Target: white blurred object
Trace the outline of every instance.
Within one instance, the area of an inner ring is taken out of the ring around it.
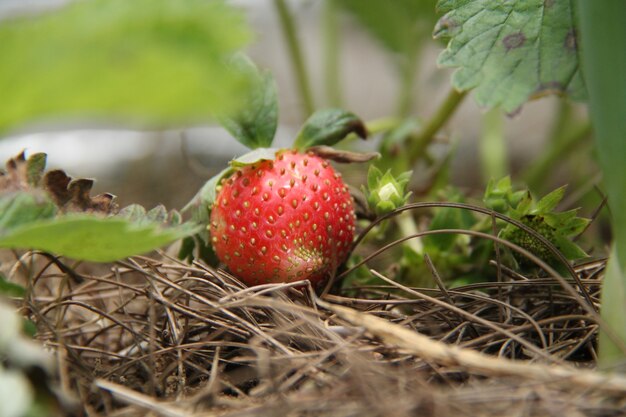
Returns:
[[[0,0],[0,19],[9,18],[22,15],[37,13],[59,7],[69,2],[69,0]]]

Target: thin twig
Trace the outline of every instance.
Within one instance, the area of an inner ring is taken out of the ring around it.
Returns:
[[[611,375],[565,366],[547,365],[535,363],[528,361],[514,361],[502,358],[497,358],[464,348],[435,341],[423,335],[372,315],[360,312],[350,308],[331,304],[319,299],[315,300],[320,306],[333,312],[343,319],[357,326],[363,327],[370,333],[386,343],[429,361],[452,367],[457,367],[492,376],[517,376],[547,383],[558,382],[565,383],[587,389],[599,389],[615,391],[626,395],[626,378],[620,375]]]

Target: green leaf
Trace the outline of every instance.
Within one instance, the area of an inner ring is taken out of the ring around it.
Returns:
[[[439,56],[438,63],[445,67],[458,67],[452,78],[453,87],[461,91],[475,89],[475,99],[479,105],[487,107],[501,106],[506,112],[513,112],[530,99],[552,93],[566,94],[574,99],[581,100],[587,97],[579,66],[575,11],[570,0],[522,0],[505,2],[486,0],[440,0],[437,7],[446,14],[439,20],[434,33],[436,37],[449,39],[448,47]]]
[[[10,297],[23,297],[26,291],[24,287],[14,283],[6,280],[4,276],[0,274],[0,294]]]
[[[229,167],[223,170],[219,173],[208,180],[192,199],[182,210],[182,212],[189,212],[193,222],[202,226],[195,235],[184,237],[177,258],[191,262],[197,257],[204,260],[209,263],[214,264],[217,259],[210,246],[208,227],[212,205],[216,198],[217,188],[221,179],[232,173],[233,169]]]
[[[232,172],[232,168],[226,168],[216,175],[209,179],[186,206],[182,210],[183,212],[190,212],[193,221],[199,224],[207,225],[209,219],[210,209],[216,197],[216,189],[219,184],[220,180]]]
[[[27,172],[28,184],[34,187],[38,185],[43,175],[47,160],[47,155],[44,153],[36,153],[29,156],[27,160]]]
[[[602,293],[602,305],[601,314],[606,323],[608,323],[612,332],[626,344],[626,327],[625,323],[626,311],[626,280],[624,279],[626,272],[620,267],[624,263],[618,257],[618,253],[614,245],[604,275]],[[619,347],[607,334],[603,329],[600,329],[599,340],[599,348],[600,366],[606,370],[611,370],[616,366],[624,365],[624,353]]]
[[[565,193],[566,186],[562,186],[551,192],[542,198],[536,203],[535,208],[531,211],[534,213],[546,213],[551,211],[555,209],[558,204],[562,199],[564,197]]]
[[[622,342],[626,345],[626,192],[626,181],[623,158],[626,153],[626,119],[624,115],[624,103],[626,103],[626,83],[623,78],[626,73],[626,9],[622,0],[586,1],[579,1],[582,45],[581,51],[583,60],[585,80],[589,88],[590,102],[590,113],[595,133],[596,146],[599,164],[603,172],[603,180],[611,209],[612,227],[614,234],[613,250],[607,267],[602,290],[602,317]],[[602,331],[600,337],[600,364],[605,367],[625,362],[626,354]]]
[[[215,258],[212,253],[209,243],[209,236],[207,226],[209,223],[211,209],[216,197],[216,190],[220,180],[231,173],[234,170],[230,167],[223,170],[205,183],[192,199],[181,211],[191,213],[191,221],[202,226],[195,236],[189,236],[184,238],[178,255],[179,259],[185,259],[191,262],[195,257],[194,252],[197,248],[197,256],[203,259],[207,260]]]
[[[453,229],[469,229],[477,222],[469,211],[452,208],[439,208],[436,212],[428,228],[430,230]],[[423,237],[425,252],[434,250],[442,252],[449,251],[462,236],[454,234],[436,234]],[[453,202],[463,202],[463,198],[459,192],[454,190],[446,191],[446,200]]]
[[[275,159],[278,149],[272,148],[259,148],[232,160],[229,164],[234,168],[241,167],[253,164],[261,161],[268,160],[270,161]]]
[[[6,231],[37,220],[51,218],[56,214],[57,210],[53,202],[45,195],[42,193],[18,192],[0,196],[0,235]]]
[[[435,0],[404,0],[382,1],[338,0],[339,4],[357,18],[363,26],[387,48],[393,52],[405,53],[417,43],[423,40],[425,32],[431,28],[435,20]]]
[[[242,14],[227,6],[224,1],[184,0],[92,0],[75,2],[61,9],[33,17],[0,22],[0,89],[4,105],[0,113],[0,132],[37,119],[92,119],[126,123],[143,126],[160,127],[203,121],[216,112],[222,114],[239,108],[247,81],[245,75],[229,69],[224,63],[251,38]]]
[[[187,205],[181,210],[184,212],[197,209],[201,207],[208,209],[216,199],[216,188],[218,185],[220,180],[232,172],[232,168],[226,168],[208,180]],[[194,220],[200,220],[200,218],[194,218]],[[208,214],[205,219],[208,220]]]
[[[250,60],[242,55],[238,55],[233,61],[233,68],[242,73],[249,74],[252,83],[244,99],[245,103],[244,108],[230,117],[220,117],[219,121],[239,142],[252,149],[271,146],[276,132],[278,120],[278,106],[276,84],[272,75],[268,71],[260,72]]]
[[[0,247],[8,248],[33,249],[41,250],[76,259],[100,262],[109,262],[150,251],[197,232],[200,228],[192,224],[187,224],[174,228],[163,228],[159,225],[154,223],[135,224],[131,220],[118,217],[103,218],[87,215],[67,215],[53,219],[37,221],[15,228],[6,233],[0,234]]]
[[[297,149],[303,150],[310,147],[324,145],[331,146],[337,143],[346,137],[349,133],[354,133],[362,138],[366,138],[367,132],[364,123],[357,116],[350,112],[341,109],[329,108],[330,109],[319,110],[309,117],[299,133],[294,144]]]
[[[568,259],[572,260],[576,260],[584,258],[588,256],[586,252],[575,243],[571,241],[564,236],[557,232],[552,239],[555,245],[564,256]]]
[[[324,145],[331,146],[345,138],[348,134],[353,133],[364,139],[367,137],[367,131],[362,120],[349,111],[331,108],[317,111],[310,116],[304,124],[294,143],[294,148],[302,150],[315,146],[319,146]]]

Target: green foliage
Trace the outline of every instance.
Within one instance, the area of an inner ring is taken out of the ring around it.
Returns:
[[[62,9],[35,17],[5,21],[0,24],[0,88],[4,105],[0,113],[0,132],[37,119],[86,118],[160,127],[206,120],[212,114],[235,110],[243,97],[239,94],[248,85],[245,76],[228,68],[224,61],[248,41],[250,35],[241,14],[228,7],[223,1],[183,0],[93,0],[74,2]]]
[[[162,205],[147,212],[142,206],[131,205],[114,214],[117,207],[109,199],[102,196],[90,197],[89,192],[92,181],[81,179],[72,181],[66,174],[59,170],[44,173],[46,155],[36,154],[26,159],[23,153],[7,162],[7,172],[0,172],[0,248],[25,249],[37,249],[77,259],[101,262],[112,261],[152,250],[197,232],[198,226],[194,223],[181,224],[181,216],[175,211],[168,212]],[[4,289],[11,291],[16,289],[0,285],[0,292]]]
[[[370,208],[377,216],[385,215],[406,204],[412,192],[406,190],[412,173],[411,171],[405,172],[395,177],[392,175],[391,170],[387,170],[384,174],[375,165],[370,165],[367,178],[367,187],[363,186],[362,188]]]
[[[244,100],[245,104],[243,108],[229,117],[228,116],[219,118],[220,122],[238,141],[252,149],[271,146],[277,128],[278,118],[278,109],[276,85],[273,77],[268,71],[260,72],[248,58],[242,55],[237,55],[233,61],[232,67],[238,72],[248,74],[248,78],[252,80]]]
[[[0,195],[0,232],[31,223],[38,220],[49,219],[55,216],[58,210],[55,205],[44,193],[34,193],[16,192],[6,195]]]
[[[564,212],[555,211],[565,192],[565,187],[558,188],[537,201],[532,196],[528,190],[514,191],[509,178],[507,177],[496,182],[490,181],[483,199],[487,207],[521,222],[542,235],[552,243],[567,259],[574,260],[586,257],[586,253],[574,242],[569,239],[583,232],[589,223],[589,219],[577,217],[578,209],[569,210]],[[558,267],[558,262],[547,247],[540,240],[514,225],[508,223],[501,231],[500,236],[528,250],[543,260]],[[519,263],[529,265],[524,257],[514,254]]]
[[[579,0],[582,48],[581,47],[585,80],[589,89],[591,117],[595,134],[598,159],[602,171],[612,217],[612,228],[615,237],[614,246],[605,277],[602,292],[602,316],[610,325],[614,333],[626,344],[626,192],[626,176],[624,172],[624,155],[626,155],[626,120],[624,116],[626,97],[626,8],[621,0],[607,0],[600,2]],[[603,366],[609,366],[619,362],[623,363],[626,355],[605,333],[601,333],[600,344],[600,361]]]
[[[306,120],[295,141],[294,147],[301,150],[312,147],[326,145],[331,146],[337,143],[346,137],[349,133],[354,133],[363,139],[368,135],[364,124],[357,116],[350,112],[340,109],[329,108],[317,111]]]
[[[507,176],[497,181],[493,180],[490,180],[487,185],[483,200],[487,207],[500,213],[504,213],[511,207],[517,207],[522,199],[526,200],[530,198],[529,190],[523,190],[513,191],[511,180],[509,176]]]
[[[575,11],[570,0],[526,0],[499,2],[488,0],[467,1],[463,0],[439,0],[438,9],[445,14],[439,21],[435,29],[435,37],[449,39],[448,47],[440,55],[438,63],[446,67],[458,67],[452,78],[453,87],[461,91],[475,89],[475,98],[479,105],[487,107],[501,106],[506,112],[513,112],[530,99],[552,93],[565,94],[575,99],[585,99],[586,93],[578,62],[577,23],[575,19]]]
[[[178,255],[180,259],[191,261],[197,258],[203,259],[207,261],[216,261],[217,259],[211,247],[209,239],[208,227],[210,216],[210,212],[216,197],[217,190],[220,180],[228,175],[232,172],[232,168],[228,167],[209,179],[186,206],[182,210],[183,213],[188,212],[191,217],[191,221],[202,226],[200,230],[193,236],[188,236],[184,238]]]
[[[234,168],[241,167],[259,162],[264,160],[268,160],[270,161],[275,159],[278,149],[270,148],[259,148],[231,160],[230,165]]]
[[[69,257],[75,259],[99,262],[109,262],[150,251],[197,232],[198,226],[187,224],[176,227],[164,228],[153,222],[141,222],[137,224],[131,220],[118,217],[99,217],[82,214],[68,214],[53,219],[36,221],[0,233],[0,247],[8,248],[35,249]]]
[[[472,213],[466,210],[445,207],[437,209],[428,227],[428,230],[454,229],[467,230],[472,228],[476,224],[476,220]],[[449,234],[435,234],[423,237],[424,247],[424,252],[429,253],[432,257],[433,251],[441,253],[452,252],[454,247],[459,241],[464,242],[467,247],[468,237],[463,235]],[[451,202],[463,202],[464,200],[459,191],[453,188],[444,190],[445,196],[445,200]]]

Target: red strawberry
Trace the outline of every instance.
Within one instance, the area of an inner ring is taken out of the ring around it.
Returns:
[[[340,175],[322,158],[310,153],[304,154],[293,151],[279,151],[273,161],[265,160],[240,168],[227,179],[222,180],[211,214],[210,229],[213,248],[219,258],[230,270],[249,285],[277,282],[287,282],[308,279],[315,285],[323,283],[347,257],[354,235],[354,209],[352,199]]]

